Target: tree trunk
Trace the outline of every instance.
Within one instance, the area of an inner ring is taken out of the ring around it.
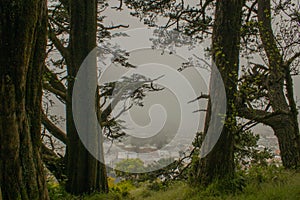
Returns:
[[[295,125],[290,115],[280,115],[273,118],[271,126],[274,132],[274,133],[278,139],[280,153],[283,165],[286,168],[291,169],[299,167],[299,139],[298,134],[294,131],[296,131]]]
[[[1,143],[0,150],[0,186],[3,199],[8,200],[22,199],[27,200],[40,200],[49,199],[44,174],[44,169],[41,160],[40,152],[41,144],[40,134],[41,114],[41,101],[42,91],[41,87],[42,73],[42,68],[45,57],[46,37],[46,1],[41,0],[29,1],[5,1],[0,4],[1,15],[0,30],[0,46],[1,50],[0,63],[1,86],[0,95],[0,139]]]
[[[108,190],[106,176],[105,166],[92,156],[85,147],[80,139],[74,123],[72,104],[73,89],[75,78],[80,66],[86,57],[96,46],[96,33],[97,27],[96,20],[97,6],[95,0],[82,1],[80,0],[73,0],[70,5],[71,21],[70,44],[69,46],[71,58],[71,63],[68,64],[68,77],[67,100],[66,104],[67,114],[67,133],[69,142],[67,147],[68,159],[67,167],[68,177],[66,190],[75,195],[86,193],[90,193],[96,191],[107,192]],[[94,70],[96,73],[96,64]],[[102,145],[101,141],[98,145]],[[97,132],[93,133],[97,135]]]
[[[269,81],[267,85],[268,91],[268,97],[274,112],[285,112],[284,114],[280,114],[272,118],[272,127],[278,139],[283,165],[284,167],[289,169],[300,167],[300,140],[297,114],[298,114],[294,98],[292,80],[290,73],[289,66],[286,66],[283,60],[283,57],[277,47],[271,24],[271,0],[258,0],[258,18],[260,35],[268,60],[270,74],[269,77]],[[284,92],[285,88],[287,92],[287,97]],[[286,88],[283,86],[286,82]]]
[[[224,83],[227,99],[226,103],[227,107],[225,123],[218,141],[212,150],[208,154],[208,155],[200,160],[197,176],[197,181],[204,185],[210,184],[213,180],[218,179],[231,178],[234,174],[233,136],[236,123],[235,118],[234,102],[237,85],[239,58],[239,54],[240,32],[243,1],[231,0],[221,0],[216,2],[215,18],[212,41],[213,45],[213,59],[220,73]],[[215,124],[210,122],[210,117],[214,110],[214,104],[218,105],[220,89],[212,86],[215,85],[213,69],[212,71],[212,78],[210,84],[210,97],[215,96],[216,102],[211,105],[211,110],[206,118],[205,129],[205,134],[207,137],[208,130],[213,127],[208,127]]]
[[[269,126],[273,129],[274,133],[278,140],[281,157],[283,166],[288,169],[298,168],[300,164],[299,146],[300,146],[299,139],[299,135],[298,122],[296,122],[294,114],[288,110],[284,113],[277,112],[269,112],[261,110],[257,110],[246,108],[241,106],[238,111],[239,112],[239,116],[245,118],[249,120],[253,120],[257,122],[262,123]]]

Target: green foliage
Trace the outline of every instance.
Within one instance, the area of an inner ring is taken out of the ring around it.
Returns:
[[[117,163],[115,171],[117,176],[127,180],[135,181],[133,182],[136,184],[140,182],[150,181],[151,183],[156,181],[161,178],[165,181],[168,181],[172,179],[178,175],[179,171],[179,167],[180,169],[183,167],[183,163],[179,163],[178,161],[173,158],[163,158],[149,165],[145,166],[144,166],[143,162],[139,159],[127,159],[120,161],[122,162]],[[129,172],[133,172],[137,171],[141,173],[131,173]],[[163,183],[166,184],[168,183]]]
[[[139,173],[145,171],[145,167],[143,161],[139,159],[125,159],[117,163],[115,170],[116,174],[116,175],[123,178],[127,180],[133,180],[137,178]],[[132,172],[136,172],[137,173],[132,173]]]
[[[191,156],[191,163],[189,169],[187,170],[188,178],[188,179],[190,183],[194,183],[197,182],[196,177],[197,179],[197,174],[199,166],[199,162],[200,148],[202,143],[204,139],[204,134],[202,132],[198,132],[200,133],[197,133],[195,138],[193,142],[194,150],[193,154]]]
[[[125,197],[129,196],[129,192],[134,189],[135,189],[135,187],[132,183],[131,181],[121,181],[121,182],[112,187],[111,190],[112,191],[119,194],[123,197]]]
[[[140,172],[145,170],[143,161],[137,158],[138,159],[125,159],[121,161],[118,164],[117,162],[116,169],[117,171],[132,172]]]
[[[148,189],[152,191],[156,191],[165,190],[169,187],[168,186],[167,182],[157,181],[159,180],[151,182],[147,185],[147,187]]]
[[[89,195],[77,196],[73,196],[65,192],[63,188],[55,183],[48,184],[48,188],[51,200],[132,200],[156,200],[160,199],[193,200],[205,199],[218,200],[253,200],[262,199],[271,200],[275,199],[290,200],[298,200],[300,197],[300,174],[293,171],[287,171],[280,167],[272,166],[262,166],[256,165],[243,172],[238,172],[234,179],[229,180],[217,181],[205,188],[193,187],[186,183],[181,181],[171,181],[170,187],[164,187],[162,182],[145,183],[141,183],[139,187],[134,186],[131,181],[123,181],[115,185],[108,194],[101,194],[97,193]]]
[[[137,191],[132,191],[132,197],[136,200],[149,200],[166,199],[187,200],[185,199],[194,200],[204,199],[219,200],[248,200],[267,199],[271,200],[276,199],[286,200],[285,199],[295,200],[299,199],[300,195],[299,189],[300,183],[300,174],[282,170],[284,169],[273,166],[269,166],[267,167],[252,167],[247,174],[240,174],[230,181],[216,181],[206,188],[191,187],[187,184],[182,182],[176,182],[169,187],[168,190],[152,191],[147,190]],[[230,191],[230,186],[235,184],[238,185],[243,184],[243,191]],[[262,183],[257,187],[257,177],[253,176],[255,174],[260,174],[264,177]],[[273,179],[277,176],[277,182]]]
[[[267,166],[267,159],[271,158],[273,157],[269,149],[266,148],[259,151],[257,143],[259,139],[259,135],[255,135],[251,130],[243,131],[239,125],[235,128],[238,130],[234,136],[235,145],[234,152],[236,169],[241,170],[241,169],[245,170],[254,165],[259,166]],[[198,171],[199,165],[199,156],[201,144],[204,138],[202,133],[197,133],[193,143],[194,148],[195,148],[193,153],[191,157],[191,165],[187,171],[190,184],[193,183],[198,182],[194,179],[197,177],[195,173]],[[239,181],[243,181],[242,180],[239,173],[243,173],[239,171],[236,175],[235,180],[228,181],[224,180],[226,183],[220,183],[222,185],[226,185],[229,187],[236,185],[238,190],[242,190],[243,184]],[[214,183],[214,184],[219,185],[219,183]]]
[[[267,164],[267,159],[269,159],[273,157],[269,149],[266,148],[262,150],[259,150],[258,147],[257,143],[259,139],[259,135],[255,135],[251,130],[246,130],[248,131],[239,131],[235,134],[234,138],[235,142],[235,160],[236,166],[238,169],[243,168],[247,168],[251,166],[252,165],[262,165],[266,166]]]
[[[75,196],[70,194],[66,192],[63,186],[53,182],[49,182],[48,185],[48,189],[50,200],[120,200],[124,199],[125,196],[128,196],[129,192],[128,188],[128,183],[122,183],[118,185],[114,187],[119,189],[112,189],[108,194],[102,193],[95,193],[88,195]],[[133,187],[130,188],[133,189]]]
[[[173,180],[174,179],[182,179],[184,176],[183,172],[179,178],[179,174],[184,167],[184,165],[181,161],[177,160],[174,160],[174,158],[163,158],[152,164],[147,166],[146,168],[148,172],[140,175],[139,177],[139,181],[146,181],[155,182],[158,180],[163,180],[163,184],[166,186],[168,182]]]
[[[208,196],[220,196],[226,194],[236,194],[240,193],[244,190],[246,186],[246,182],[245,177],[243,174],[244,173],[236,173],[234,178],[230,179],[215,180],[215,181],[206,188],[205,189],[202,193]]]
[[[72,200],[76,198],[66,192],[63,186],[57,183],[52,182],[48,182],[48,190],[49,196],[51,200]]]
[[[289,172],[285,171],[284,171],[282,167],[278,167],[274,165],[267,166],[255,165],[248,170],[246,175],[248,183],[252,183],[258,186],[266,182],[271,182],[275,184],[283,184],[287,182],[287,178],[286,174]]]

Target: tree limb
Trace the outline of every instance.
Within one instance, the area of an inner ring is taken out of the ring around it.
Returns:
[[[57,154],[44,145],[43,143],[41,147],[42,155],[42,159],[47,168],[54,176],[59,182],[63,182],[67,177],[65,173],[65,167],[64,158],[61,158],[56,155]]]
[[[54,124],[50,121],[44,113],[42,113],[42,123],[45,127],[54,137],[58,139],[65,144],[67,144],[68,138],[67,140],[67,135]]]
[[[291,65],[293,61],[299,57],[300,57],[300,52],[295,53],[291,58],[290,57],[287,61],[286,60],[284,64],[286,67]]]
[[[278,111],[270,112],[262,110],[246,108],[248,107],[244,106],[237,109],[238,111],[238,116],[249,120],[258,122],[272,127],[274,124],[274,117],[278,117],[277,116],[282,114],[287,115],[289,115],[289,113],[284,111]]]
[[[50,85],[51,84],[44,83],[43,85],[43,89],[44,89],[54,94],[55,95],[56,95],[62,100],[64,101],[62,102],[66,102],[66,93],[62,92],[59,90],[58,90]]]
[[[52,42],[56,48],[65,59],[67,63],[70,63],[70,53],[67,47],[64,47],[60,41],[55,34],[49,24],[48,29],[48,34],[49,38]]]
[[[209,95],[207,94],[202,94],[201,92],[201,95],[195,99],[188,102],[189,103],[195,102],[196,101],[200,99],[209,99]]]
[[[43,83],[43,88],[49,91],[50,92],[54,93],[54,94],[59,96],[62,100],[66,102],[66,92],[67,90],[63,83],[58,79],[57,75],[53,72],[45,65],[44,66],[44,73],[46,77],[48,84],[47,83]]]

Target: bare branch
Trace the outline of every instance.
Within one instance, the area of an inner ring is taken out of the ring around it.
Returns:
[[[51,86],[58,90],[60,90],[60,91],[65,93],[67,90],[63,83],[58,79],[57,74],[53,72],[45,65],[44,66],[44,73],[46,73],[48,79],[49,79],[48,81]]]
[[[120,11],[124,9],[122,8],[123,4],[123,0],[119,0],[120,3],[118,7],[117,6],[111,7],[113,9],[120,10]]]
[[[290,66],[291,65],[293,61],[299,57],[300,57],[300,52],[295,53],[291,58],[290,58],[286,61],[285,61],[284,65],[286,66]]]
[[[201,109],[193,111],[193,113],[202,112],[207,112],[207,109]]]
[[[64,47],[60,41],[55,34],[49,24],[48,29],[48,34],[49,38],[55,46],[56,48],[65,59],[67,63],[70,63],[70,53],[67,47]]]
[[[62,92],[63,91],[58,90],[50,85],[51,84],[43,83],[43,89],[44,89],[52,93],[57,96],[58,100],[59,99],[64,103],[65,103],[67,98],[66,97],[66,93]]]
[[[71,31],[65,27],[54,19],[53,17],[49,16],[48,17],[49,21],[52,22],[59,27],[59,28],[67,33],[68,33]]]
[[[57,75],[53,72],[45,65],[44,66],[44,74],[46,77],[48,83],[43,82],[43,88],[56,95],[60,97],[59,98],[63,101],[66,102],[66,88],[62,82],[58,79]]]
[[[129,28],[129,25],[123,25],[121,24],[119,25],[107,27],[104,28],[107,30],[109,30],[123,28]]]
[[[203,94],[201,91],[201,95],[195,99],[188,102],[189,103],[195,102],[196,101],[200,99],[209,99],[209,95],[207,94]]]
[[[42,123],[45,127],[54,137],[58,139],[65,144],[67,144],[68,138],[67,140],[67,135],[54,124],[47,118],[46,114],[42,113]]]

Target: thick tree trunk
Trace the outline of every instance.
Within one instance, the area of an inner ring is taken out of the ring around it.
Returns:
[[[278,140],[281,157],[283,165],[286,169],[291,169],[299,167],[300,163],[300,156],[299,149],[300,143],[299,134],[298,123],[295,119],[294,113],[288,110],[283,113],[281,111],[272,113],[261,110],[255,110],[247,108],[242,108],[240,107],[238,111],[239,112],[239,116],[245,118],[249,120],[253,120],[257,122],[262,123],[269,126],[273,129],[274,133]]]
[[[291,116],[289,115],[280,115],[275,117],[274,117],[272,121],[273,122],[271,126],[274,132],[274,133],[278,139],[279,146],[282,163],[285,168],[291,169],[299,167],[300,163],[299,162],[299,135],[297,131],[296,133],[297,128],[294,126],[299,126],[297,125],[299,124],[295,125],[293,120]]]
[[[40,138],[40,129],[41,121],[40,114],[42,89],[41,91],[42,69],[45,56],[46,38],[46,1],[42,0],[29,1],[31,2],[17,1],[5,1],[0,4],[1,15],[0,30],[0,45],[1,49],[0,64],[0,72],[1,78],[0,89],[0,139],[1,143],[0,150],[0,186],[3,199],[7,200],[24,199],[40,200],[49,199],[46,186],[43,167],[40,156],[41,139]]]
[[[218,179],[231,178],[234,174],[234,168],[233,139],[234,129],[236,124],[235,119],[234,106],[234,102],[237,85],[237,81],[239,60],[239,50],[240,32],[243,1],[231,0],[221,0],[216,3],[215,19],[212,42],[213,44],[213,59],[222,77],[225,86],[225,90],[227,98],[227,109],[225,123],[219,139],[218,141],[210,153],[204,158],[200,159],[197,175],[197,180],[203,185],[211,184],[213,180]],[[216,101],[218,101],[219,88],[210,87],[211,89],[210,94],[215,96]],[[208,131],[209,119],[211,114],[209,111],[208,113],[205,130]],[[213,77],[210,84],[214,84]],[[213,112],[215,108],[211,108],[211,112]],[[217,102],[215,102],[216,106],[218,106]],[[214,76],[213,71],[211,76]]]
[[[75,78],[80,66],[86,57],[96,46],[96,32],[97,28],[96,19],[97,8],[95,0],[82,1],[80,0],[73,0],[70,5],[71,20],[70,47],[71,62],[68,67],[68,77],[69,75],[68,83],[66,109],[67,109],[67,133],[69,142],[67,147],[68,153],[68,161],[67,165],[68,179],[66,188],[70,193],[77,194],[89,193],[94,191],[107,192],[108,190],[106,176],[105,166],[92,156],[84,146],[80,139],[74,123],[72,104],[72,97],[74,82],[74,78]],[[98,145],[102,145],[101,141]],[[94,70],[96,72],[96,65]]]

